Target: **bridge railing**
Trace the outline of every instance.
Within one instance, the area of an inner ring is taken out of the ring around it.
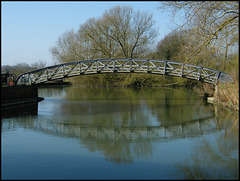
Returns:
[[[93,74],[106,73],[146,73],[175,76],[192,79],[215,85],[216,85],[218,81],[232,81],[232,78],[228,74],[215,70],[199,66],[170,61],[161,60],[143,59],[99,59],[97,60],[90,60],[74,62],[67,63],[51,66],[28,72],[20,75],[17,79],[17,84],[37,84],[53,80],[66,78],[76,76]]]

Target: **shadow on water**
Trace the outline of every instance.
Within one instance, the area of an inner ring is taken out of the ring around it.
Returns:
[[[1,118],[8,118],[21,116],[36,115],[37,115],[38,111],[38,102],[33,102],[35,103],[29,103],[20,105],[5,107],[1,108]]]

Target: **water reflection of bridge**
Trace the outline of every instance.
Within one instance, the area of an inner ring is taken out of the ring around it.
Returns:
[[[213,133],[219,130],[219,121],[213,116],[194,120],[183,123],[173,124],[166,126],[144,126],[112,127],[105,125],[97,126],[97,125],[85,122],[85,124],[79,121],[75,120],[71,122],[70,121],[62,122],[58,120],[47,119],[40,116],[30,115],[19,118],[17,121],[11,121],[11,119],[7,121],[2,121],[2,128],[3,132],[9,130],[15,129],[18,127],[22,127],[25,129],[33,130],[35,132],[39,132],[56,137],[72,138],[78,140],[87,148],[92,151],[101,150],[106,157],[106,159],[117,163],[131,163],[135,159],[146,158],[152,155],[153,148],[154,150],[152,143],[157,142],[164,142],[178,139],[198,137],[205,134]]]
[[[213,132],[218,130],[217,124],[217,120],[213,116],[207,118],[182,124],[178,124],[169,126],[162,126],[130,127],[126,127],[112,128],[79,124],[75,122],[73,123],[69,122],[61,123],[55,123],[51,121],[47,120],[40,120],[31,125],[32,129],[45,132],[49,134],[55,134],[60,135],[65,137],[69,137],[83,139],[100,141],[104,140],[105,141],[130,141],[153,140],[168,140],[182,138],[193,137]]]

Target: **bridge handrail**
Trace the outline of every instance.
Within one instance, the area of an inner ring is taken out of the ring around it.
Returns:
[[[26,72],[18,76],[16,80],[17,84],[24,84],[28,83],[33,84],[37,83],[36,80],[40,79],[43,75],[45,76],[42,82],[74,76],[90,74],[91,73],[106,73],[110,71],[115,72],[113,73],[120,72],[120,68],[125,69],[125,72],[135,72],[142,73],[140,72],[149,73],[154,73],[163,75],[171,75],[175,76],[188,78],[197,80],[216,85],[218,81],[223,82],[233,82],[232,78],[228,74],[216,70],[195,65],[187,64],[182,63],[178,62],[164,60],[144,59],[127,59],[121,58],[119,59],[106,59],[84,60],[78,61],[59,64],[46,67]],[[74,67],[83,65],[88,68],[81,69],[85,71],[75,74],[70,75],[71,71],[74,71]],[[61,70],[61,75],[54,77],[58,72],[61,67],[68,70]],[[33,74],[40,72],[40,74],[34,79]],[[114,67],[110,67],[109,65],[112,61],[114,63]],[[44,73],[49,70],[53,70],[57,69],[53,72],[48,73]],[[94,63],[97,63],[97,72],[95,67],[93,65]],[[101,70],[98,69],[98,64],[101,63]],[[162,66],[157,66],[156,63],[162,63]],[[108,71],[103,71],[104,67],[108,69]],[[151,64],[151,69],[149,69],[149,61]],[[142,67],[145,63],[145,69]],[[143,62],[139,65],[138,62]],[[103,63],[108,62],[107,65]],[[118,62],[125,62],[122,64]],[[35,83],[33,80],[33,83],[31,79],[35,80]],[[88,63],[92,63],[87,66]],[[72,65],[73,67],[67,67]],[[94,71],[96,72],[89,72]]]

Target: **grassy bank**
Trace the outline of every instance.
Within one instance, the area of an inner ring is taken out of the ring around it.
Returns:
[[[214,96],[220,104],[225,105],[223,106],[229,107],[235,110],[239,111],[239,83],[227,83],[225,84],[219,84],[217,93]]]
[[[201,97],[206,100],[207,100],[208,97],[214,97],[216,103],[226,107],[228,107],[237,111],[239,111],[239,83],[236,82],[232,83],[218,84],[217,91],[215,86],[207,84],[199,84],[198,86],[194,87],[194,91],[196,91],[199,95]]]

